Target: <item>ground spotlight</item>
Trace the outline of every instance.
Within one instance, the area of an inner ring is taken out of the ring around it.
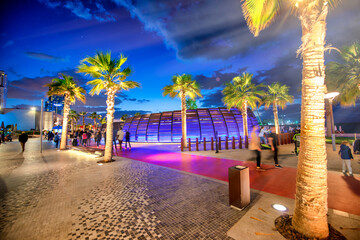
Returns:
[[[283,212],[286,212],[288,210],[284,205],[280,204],[273,204],[272,207],[273,208],[276,210]]]

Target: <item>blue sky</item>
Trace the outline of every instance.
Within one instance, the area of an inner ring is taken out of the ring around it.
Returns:
[[[299,120],[301,73],[301,59],[296,58],[296,51],[301,42],[301,30],[299,20],[284,8],[276,21],[256,39],[252,36],[247,27],[242,14],[240,0],[224,0],[220,2],[216,0],[181,0],[134,1],[126,0],[32,0],[24,1],[2,1],[0,53],[0,68],[8,73],[9,85],[7,107],[39,105],[41,98],[46,96],[46,89],[42,86],[60,73],[70,74],[84,87],[87,79],[76,72],[76,67],[84,57],[94,55],[97,50],[105,51],[110,50],[115,57],[122,53],[129,58],[127,63],[134,70],[130,79],[142,83],[142,88],[120,94],[117,100],[117,117],[127,111],[132,112],[144,111],[155,112],[180,109],[180,101],[162,97],[162,88],[169,83],[174,74],[189,73],[200,83],[204,97],[198,100],[199,107],[223,106],[220,93],[225,83],[246,70],[254,75],[254,81],[268,83],[278,81],[290,85],[290,91],[295,97],[295,103],[282,112],[293,120]],[[328,20],[327,43],[339,48],[360,40],[359,21],[360,1],[345,0],[335,9],[330,11]],[[73,108],[80,111],[106,111],[105,94],[93,97],[88,96],[87,104],[76,104]],[[334,51],[326,55],[326,61],[337,59],[337,53]],[[272,118],[272,111],[259,110],[264,118]],[[335,113],[342,110],[336,107]]]

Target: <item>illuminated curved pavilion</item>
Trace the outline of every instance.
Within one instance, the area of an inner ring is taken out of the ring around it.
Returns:
[[[223,107],[218,108],[203,108],[191,110],[187,110],[187,138],[194,140],[197,138],[202,141],[204,137],[208,140],[215,136],[215,132],[217,131],[219,137],[225,139],[226,136],[230,138],[235,137],[237,140],[240,136],[244,138],[243,124],[241,112],[237,109],[233,108],[229,110]],[[182,134],[181,129],[181,111],[168,111],[170,112],[155,113],[136,116],[127,119],[122,130],[130,132],[131,141],[142,142],[180,142]],[[248,108],[248,122],[249,134],[252,130],[253,126],[259,125],[252,111]]]

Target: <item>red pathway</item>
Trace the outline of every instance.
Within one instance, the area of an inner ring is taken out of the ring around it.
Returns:
[[[271,165],[261,165],[268,170],[263,173],[255,170],[256,166],[255,162],[233,160],[195,155],[186,154],[175,152],[170,152],[145,148],[133,148],[132,150],[123,152],[117,151],[116,155],[148,163],[175,169],[216,179],[224,181],[228,181],[228,168],[235,165],[248,166],[250,171],[250,184],[251,188],[289,198],[295,199],[296,168],[285,167],[282,169],[276,169]],[[339,210],[360,216],[360,183],[359,179],[354,177],[344,176],[340,173],[334,172],[328,172],[328,207],[334,209]]]

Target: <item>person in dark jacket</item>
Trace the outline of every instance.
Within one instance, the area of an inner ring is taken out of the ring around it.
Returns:
[[[341,145],[340,146],[339,156],[340,154],[342,161],[342,170],[343,174],[346,174],[346,167],[351,177],[352,176],[353,176],[351,165],[351,160],[353,160],[353,156],[351,152],[351,150],[349,146],[350,145],[348,141],[343,141]]]
[[[54,140],[55,144],[55,148],[58,148],[59,146],[60,139],[57,131],[55,134]]]
[[[354,141],[353,150],[354,154],[360,154],[360,138],[359,138]]]
[[[275,168],[282,168],[282,167],[278,162],[278,145],[277,147],[278,139],[278,134],[277,136],[275,127],[272,127],[271,130],[271,132],[268,137],[268,141],[271,147],[271,149],[274,153],[273,158],[274,156]]]
[[[126,131],[125,138],[125,151],[127,148],[127,143],[129,143],[129,150],[131,150],[130,137],[130,132],[128,131]]]
[[[28,139],[28,135],[23,131],[21,135],[19,137],[19,141],[21,145],[22,149],[22,151],[23,153],[25,149],[25,145]]]

